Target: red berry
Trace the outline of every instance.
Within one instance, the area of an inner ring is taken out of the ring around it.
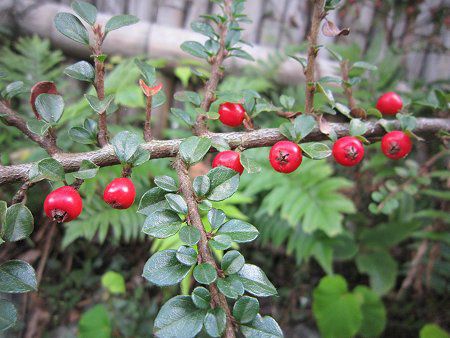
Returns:
[[[270,163],[275,170],[282,173],[290,173],[296,170],[300,165],[302,161],[302,154],[301,149],[298,144],[290,141],[280,141],[271,147],[269,157]]]
[[[379,98],[377,102],[376,107],[382,114],[389,115],[394,115],[401,110],[403,105],[401,97],[396,93],[394,92],[389,92],[384,94]]]
[[[225,102],[220,105],[218,112],[220,116],[219,118],[221,122],[225,125],[232,127],[236,127],[242,124],[245,117],[246,112],[243,106],[239,103],[235,103]]]
[[[116,178],[109,183],[106,187],[104,191],[103,197],[104,201],[112,207],[116,209],[126,209],[130,207],[134,202],[136,194],[135,188],[133,182],[128,178]]]
[[[47,216],[51,219],[60,223],[65,222],[69,222],[77,218],[81,214],[82,210],[82,200],[77,190],[70,186],[63,186],[52,191],[46,198],[44,202],[44,210]]]
[[[412,142],[410,138],[407,134],[402,131],[391,131],[383,136],[381,143],[381,148],[383,153],[389,158],[396,160],[406,157],[410,152],[412,148]]]
[[[364,156],[364,148],[362,142],[358,138],[351,136],[346,136],[339,139],[335,142],[333,146],[332,153],[337,163],[338,163],[344,166],[352,166],[356,165],[361,162]]]
[[[243,173],[244,169],[240,161],[240,154],[237,152],[229,150],[225,151],[223,151],[218,153],[215,157],[212,163],[212,167],[214,168],[220,166],[228,167],[229,168],[241,174]]]

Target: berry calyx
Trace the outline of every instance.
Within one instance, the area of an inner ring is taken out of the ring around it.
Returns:
[[[81,214],[82,210],[82,200],[77,190],[70,186],[63,186],[52,191],[46,198],[44,202],[44,210],[47,216],[51,219],[60,223],[65,222],[69,222],[77,218]]]
[[[354,166],[361,162],[364,156],[364,148],[362,142],[358,138],[351,136],[346,136],[337,140],[334,144],[332,150],[332,154],[338,164],[345,166]]]
[[[397,93],[393,92],[389,92],[384,94],[379,98],[377,102],[376,107],[382,114],[387,115],[394,115],[399,112],[402,108],[403,107],[403,103],[401,98]]]
[[[406,157],[410,152],[412,148],[412,142],[409,136],[405,132],[401,131],[391,131],[383,136],[381,142],[381,150],[388,158],[396,160]]]
[[[241,174],[243,173],[244,169],[240,161],[240,154],[237,152],[229,150],[225,151],[223,151],[218,153],[215,157],[212,163],[212,167],[214,168],[220,166],[228,167],[229,168]]]
[[[134,202],[136,194],[135,188],[133,183],[130,178],[123,177],[121,178],[117,178],[111,181],[106,187],[104,191],[103,197],[104,201],[112,207],[116,209],[126,209],[130,207]]]
[[[283,173],[290,173],[296,170],[300,165],[302,161],[302,154],[301,149],[298,144],[290,141],[280,141],[273,145],[269,154],[269,158],[271,166],[277,171]]]
[[[220,104],[218,112],[220,116],[219,119],[223,124],[232,127],[236,127],[242,124],[246,114],[246,112],[244,108],[241,104],[237,103],[227,102]]]

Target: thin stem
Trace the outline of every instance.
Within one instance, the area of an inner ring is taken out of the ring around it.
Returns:
[[[217,133],[210,133],[205,136],[212,139],[220,136],[229,144],[232,149],[242,146],[246,149],[272,146],[277,142],[286,139],[279,131],[278,128],[268,128],[245,132]],[[80,165],[83,160],[89,160],[101,167],[105,167],[121,163],[113,152],[112,145],[106,147],[93,151],[78,153],[58,153],[53,156],[63,167],[66,173],[79,170]],[[417,124],[414,133],[426,139],[435,138],[436,133],[440,131],[450,132],[450,119],[436,118],[417,118]],[[150,142],[141,144],[142,149],[151,151],[152,159],[159,158],[175,157],[178,153],[180,144],[183,139],[176,139],[172,140],[154,140]],[[30,163],[0,167],[0,185],[10,183],[27,180],[28,176],[28,172],[33,164]],[[364,135],[368,140],[377,141],[386,133],[382,126],[377,122],[366,122],[368,130]],[[349,135],[348,123],[335,123],[329,122],[330,129],[334,131],[338,137]],[[327,135],[323,134],[318,128],[314,128],[312,132],[301,142],[322,141],[328,139]],[[393,121],[393,128],[400,128],[399,121]]]
[[[143,134],[145,142],[149,142],[152,140],[151,123],[152,103],[152,96],[150,95],[146,97],[146,119],[145,121]]]
[[[28,190],[36,183],[28,181],[27,181],[22,184],[22,185],[19,189],[14,196],[12,200],[12,204],[15,204],[23,202],[26,199]]]
[[[196,199],[188,173],[187,165],[182,160],[178,156],[173,164],[179,178],[180,184],[180,190],[186,200],[188,207],[188,217],[190,225],[193,226],[199,230],[201,236],[197,245],[198,249],[199,261],[202,263],[209,263],[216,269],[219,275],[221,272],[208,246],[208,238],[200,216]],[[225,337],[230,338],[235,338],[234,321],[225,296],[219,292],[215,283],[210,284],[211,302],[213,307],[219,306],[225,311],[227,318]]]
[[[304,71],[305,76],[306,80],[305,99],[305,113],[309,114],[313,113],[314,106],[315,80],[315,62],[317,55],[318,51],[317,47],[318,35],[320,28],[320,24],[322,20],[326,14],[324,11],[324,4],[325,0],[314,0],[313,14],[310,31],[308,37],[309,45],[308,50],[307,61],[307,65]]]
[[[349,61],[347,60],[343,60],[340,64],[342,77],[343,83],[342,81],[342,86],[343,90],[348,102],[349,107],[351,110],[357,108],[356,102],[353,96],[353,92],[351,87],[346,85],[347,82],[348,84],[349,78]]]
[[[223,75],[222,64],[228,53],[225,44],[225,42],[228,30],[228,25],[232,20],[232,0],[224,0],[224,13],[228,19],[225,22],[218,25],[219,29],[219,49],[216,55],[210,59],[211,67],[211,75],[208,81],[206,82],[204,90],[204,98],[200,107],[206,112],[208,112],[211,105],[215,98],[215,92],[217,89],[218,84]],[[207,120],[207,116],[203,114],[199,114],[194,128],[194,133],[197,135],[203,135],[208,133],[206,125]]]
[[[95,69],[95,84],[94,84],[97,94],[98,100],[103,101],[105,97],[104,85],[105,67],[104,63],[99,57],[102,53],[102,47],[104,36],[101,26],[97,23],[93,28],[94,38],[95,40],[92,49],[94,57]],[[99,130],[98,135],[98,139],[99,145],[103,147],[108,144],[108,139],[107,120],[106,111],[98,112],[98,128]]]
[[[55,154],[61,151],[56,144],[56,139],[54,133],[51,131],[47,132],[45,135],[41,136],[30,131],[27,126],[25,121],[18,113],[13,110],[4,102],[0,100],[0,115],[5,124],[16,128],[19,130],[31,140],[36,143],[51,155]]]

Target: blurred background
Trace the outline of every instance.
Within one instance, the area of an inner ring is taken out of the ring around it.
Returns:
[[[404,161],[391,163],[379,153],[377,144],[367,147],[367,160],[355,169],[338,168],[330,161],[304,161],[300,170],[291,175],[283,176],[274,172],[267,163],[267,148],[250,151],[262,166],[261,174],[243,174],[239,192],[230,199],[215,205],[232,217],[242,219],[256,225],[261,234],[254,244],[240,246],[244,256],[261,267],[279,290],[280,297],[261,300],[261,314],[271,314],[280,323],[286,337],[320,337],[311,308],[314,289],[323,276],[335,273],[345,277],[350,290],[359,285],[369,285],[381,297],[384,315],[376,317],[377,335],[385,337],[417,337],[424,326],[433,323],[449,331],[450,305],[450,261],[448,149],[438,140],[416,143],[414,153]],[[20,310],[20,322],[5,336],[14,337],[149,337],[160,304],[180,291],[175,287],[162,289],[152,286],[141,277],[142,269],[151,252],[180,245],[177,236],[164,240],[152,240],[140,232],[145,216],[136,213],[137,205],[125,211],[112,210],[98,198],[104,186],[121,172],[121,167],[102,168],[98,175],[81,186],[86,208],[79,220],[54,228],[42,215],[43,196],[53,188],[49,183],[40,183],[31,189],[27,203],[36,219],[32,240],[5,244],[0,251],[1,260],[19,258],[30,262],[42,275],[39,293],[11,297]],[[351,32],[347,37],[329,38],[320,34],[319,42],[328,46],[352,63],[363,61],[370,66],[350,71],[354,94],[360,107],[373,108],[379,95],[392,89],[400,93],[407,110],[416,116],[448,117],[450,22],[450,3],[443,0],[364,1],[345,0],[329,17],[340,28],[349,27]],[[208,72],[208,66],[182,52],[179,46],[185,40],[205,40],[190,29],[190,23],[201,15],[217,11],[216,5],[206,0],[89,0],[100,10],[99,21],[104,22],[112,15],[126,13],[138,16],[140,23],[111,33],[105,43],[107,58],[106,93],[114,93],[118,111],[108,117],[112,134],[124,128],[139,131],[144,119],[144,98],[138,85],[139,73],[133,62],[134,57],[145,58],[158,69],[159,80],[164,84],[167,100],[153,115],[152,127],[157,138],[176,138],[190,135],[190,129],[169,111],[171,107],[182,108],[181,103],[172,99],[174,93],[181,90],[201,90],[203,84],[193,68]],[[55,81],[67,104],[57,139],[63,149],[73,152],[92,150],[94,146],[77,143],[66,133],[94,114],[82,94],[93,89],[62,74],[64,68],[80,59],[91,61],[89,50],[68,40],[52,27],[55,13],[70,10],[70,1],[1,0],[0,5],[0,68],[7,73],[0,81],[1,87],[13,81],[23,81],[27,90],[37,81]],[[219,90],[255,90],[277,106],[282,94],[295,98],[294,111],[302,111],[304,103],[304,79],[301,66],[287,55],[305,52],[312,7],[307,0],[247,0],[246,12],[253,22],[246,25],[243,38],[254,46],[244,47],[257,61],[229,61]],[[0,159],[2,165],[28,162],[44,158],[46,154],[14,130],[0,124]],[[169,159],[151,161],[135,169],[132,177],[137,186],[139,197],[152,186],[153,177],[164,174],[174,176]],[[320,50],[317,78],[340,76],[339,62],[328,52]],[[262,113],[254,121],[260,127],[277,127],[283,120],[274,114]],[[13,103],[23,116],[32,117],[25,89]],[[18,186],[0,186],[0,199],[10,201]],[[338,101],[346,102],[339,84],[324,80]],[[210,158],[193,169],[192,175],[202,174],[210,168]],[[323,227],[307,234],[304,230],[318,218]],[[180,288],[185,293],[192,289],[193,282],[189,275]],[[328,237],[326,229],[334,226],[340,229],[338,236]],[[217,132],[230,130],[213,122],[209,128]],[[329,120],[346,121],[343,117],[330,115]],[[432,163],[426,162],[433,154],[440,154]],[[326,101],[319,96],[316,103],[318,107]]]

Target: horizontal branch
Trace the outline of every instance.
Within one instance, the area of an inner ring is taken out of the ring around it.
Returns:
[[[211,138],[220,137],[226,140],[232,149],[240,146],[246,149],[271,146],[281,140],[286,138],[278,132],[278,128],[269,128],[246,132],[236,132],[216,134],[217,133],[211,133],[204,137]],[[82,160],[89,160],[101,167],[109,166],[119,164],[119,160],[115,155],[111,145],[108,145],[103,148],[93,151],[81,153],[58,153],[52,156],[62,164],[66,172],[73,172],[78,170]],[[151,152],[151,158],[163,158],[176,156],[182,139],[177,139],[173,140],[154,140],[150,142],[142,144],[143,148]],[[428,118],[418,118],[415,133],[425,138],[428,138],[440,130],[450,132],[450,119]],[[32,164],[21,164],[16,165],[0,167],[0,185],[19,181],[23,181],[27,179],[28,172]],[[365,135],[369,140],[375,140],[386,133],[378,122],[367,122],[368,129]],[[328,139],[327,135],[321,133],[317,127],[301,142],[322,141]],[[330,123],[331,128],[336,132],[339,138],[348,134],[348,123]],[[397,120],[395,127],[399,128]]]

